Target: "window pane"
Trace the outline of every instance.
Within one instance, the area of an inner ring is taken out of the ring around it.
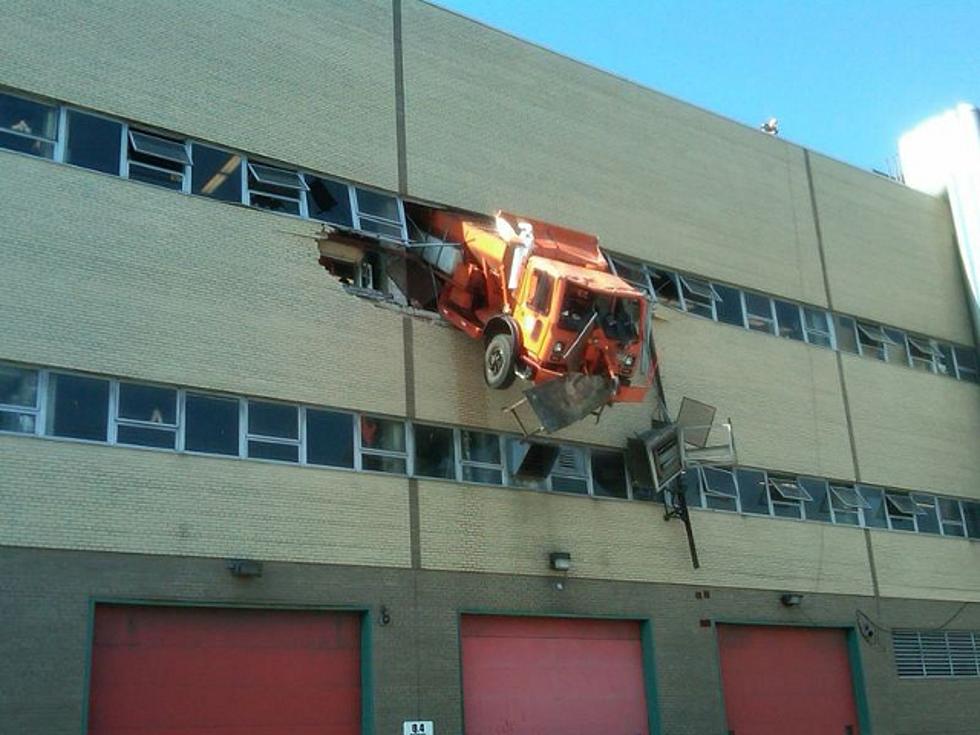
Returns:
[[[288,439],[298,439],[298,407],[271,402],[250,400],[248,404],[248,434]]]
[[[502,484],[503,480],[501,471],[487,468],[464,465],[462,469],[464,481],[488,484]]]
[[[774,302],[776,311],[779,331],[779,336],[802,341],[804,340],[802,325],[799,306],[785,301],[775,300]]]
[[[861,495],[871,508],[864,509],[865,525],[872,527],[885,528],[888,526],[885,506],[883,494],[881,489],[869,486],[859,485],[858,488]]]
[[[742,511],[746,513],[769,515],[768,493],[765,474],[761,471],[746,469],[737,469],[736,474]]]
[[[107,119],[73,110],[68,110],[67,115],[67,136],[65,159],[67,163],[115,175],[120,174],[120,161],[122,124]]]
[[[57,107],[40,103],[6,94],[0,93],[0,132],[0,147],[44,157],[52,157],[57,128]]]
[[[841,351],[856,354],[858,353],[856,330],[854,320],[850,317],[839,315],[834,316],[837,349]]]
[[[713,319],[713,310],[712,305],[714,300],[710,285],[706,282],[687,276],[682,276],[681,281],[684,286],[684,293],[686,310],[691,313]]]
[[[50,405],[53,409],[49,422],[49,430],[52,435],[99,441],[106,441],[107,435],[109,382],[107,380],[54,373],[50,377]]]
[[[888,328],[883,328],[883,332],[891,341],[891,343],[886,343],[886,348],[888,355],[888,361],[894,363],[908,366],[908,354],[906,344],[906,336],[904,332]]]
[[[954,347],[956,363],[957,363],[958,375],[960,379],[978,382],[978,367],[977,354],[972,349],[959,347]]]
[[[963,522],[960,513],[959,501],[947,498],[937,498],[938,502],[940,517],[943,522],[951,521],[952,522]]]
[[[534,288],[529,299],[528,304],[531,308],[540,313],[545,314],[549,312],[551,300],[553,280],[549,274],[537,270],[534,274]]]
[[[830,508],[831,502],[827,481],[821,479],[800,477],[797,481],[809,494],[813,500],[804,502],[807,519],[828,522],[832,521]]]
[[[348,185],[335,181],[307,176],[307,182],[309,189],[307,196],[309,217],[320,220],[349,227],[353,225],[351,211]]]
[[[715,291],[717,292],[721,300],[716,302],[716,309],[718,321],[741,327],[744,327],[744,315],[739,291],[737,289],[719,284],[714,284]]]
[[[349,414],[322,410],[306,409],[306,420],[307,462],[311,464],[350,468],[354,467],[353,442],[353,416]]]
[[[291,196],[299,196],[298,191],[305,190],[306,186],[301,176],[297,172],[254,163],[249,163],[250,179],[261,185],[261,188],[273,187],[291,191]]]
[[[241,174],[242,158],[238,154],[193,142],[192,193],[232,202],[241,202]]]
[[[0,411],[0,431],[34,434],[36,430],[37,420],[34,414],[23,413],[8,411]]]
[[[237,456],[239,452],[239,400],[198,394],[188,393],[186,397],[185,412],[185,450],[192,451]]]
[[[376,449],[397,452],[405,452],[405,432],[404,423],[392,420],[366,416],[361,416],[361,444],[362,448]]]
[[[144,165],[131,161],[129,165],[129,178],[160,186],[174,190],[181,190],[183,186],[183,176],[179,173],[168,171],[164,171],[154,167]]]
[[[774,333],[774,325],[772,319],[771,305],[768,297],[753,293],[748,292],[744,292],[745,303],[749,328],[756,331],[766,332],[772,334]]]
[[[967,528],[967,532],[970,538],[980,539],[980,503],[976,502],[969,502],[963,501],[962,506]]]
[[[129,133],[132,150],[141,155],[173,162],[183,166],[191,163],[187,153],[185,143],[133,130]]]
[[[396,197],[356,187],[356,194],[358,210],[361,213],[400,223],[401,217]]]
[[[372,232],[382,236],[401,240],[403,235],[401,226],[370,219],[366,216],[360,217],[360,229],[367,232]]]
[[[299,458],[299,449],[298,445],[292,444],[285,444],[252,440],[248,440],[248,457],[255,458],[291,462],[298,462]]]
[[[176,443],[176,429],[153,428],[144,426],[118,425],[117,430],[117,442],[121,444],[171,449],[175,449]]]
[[[591,459],[593,478],[593,492],[597,496],[627,498],[627,480],[625,466],[625,458],[621,453],[615,452],[593,451]]]
[[[501,464],[499,437],[494,434],[465,430],[461,430],[461,442],[462,460],[491,464]]]
[[[414,470],[416,475],[427,477],[455,479],[455,458],[453,430],[448,428],[422,425],[415,424],[414,429],[415,451],[415,465]]]
[[[920,513],[917,517],[918,527],[918,531],[924,533],[932,533],[936,534],[940,533],[939,524],[934,499],[933,497],[924,495],[913,495],[912,498],[918,507]]]
[[[946,375],[954,376],[955,374],[952,352],[952,348],[949,344],[936,343],[936,368],[939,373]]]
[[[883,361],[887,360],[887,354],[885,343],[884,334],[880,327],[873,325],[859,322],[857,325],[857,333],[860,344],[862,356]]]
[[[176,425],[176,399],[177,393],[175,389],[121,382],[119,388],[119,401],[118,416],[123,419],[143,421],[152,423]]]
[[[406,474],[406,460],[398,458],[366,454],[362,456],[362,469],[367,470],[396,474]]]
[[[287,198],[280,198],[251,191],[249,201],[250,205],[255,207],[272,211],[281,212],[296,215],[300,215],[300,205],[298,201]]]
[[[552,490],[556,492],[587,495],[588,493],[588,483],[585,479],[569,477],[557,475],[553,475],[551,479],[552,486]]]
[[[807,339],[810,344],[814,344],[826,347],[832,347],[830,335],[829,317],[827,313],[822,311],[806,307],[803,307],[804,323]]]
[[[661,302],[669,306],[678,307],[680,302],[679,293],[679,288],[676,274],[668,271],[662,271],[650,269],[649,271],[657,298]]]
[[[35,408],[37,403],[37,370],[4,365],[0,365],[0,404],[14,406]]]
[[[734,474],[728,471],[705,466],[702,470],[702,480],[706,483],[704,489],[705,500],[708,508],[712,508],[733,511],[737,510],[736,496],[737,492]]]

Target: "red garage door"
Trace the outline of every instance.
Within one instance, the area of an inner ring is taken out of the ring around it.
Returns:
[[[96,610],[90,693],[89,735],[214,735],[218,732],[239,735],[320,735],[357,735],[360,731],[360,622],[357,614],[304,611],[275,611],[236,609],[99,605]]]
[[[499,735],[506,732],[516,735],[646,735],[649,729],[639,622],[628,621],[480,616],[465,616],[461,619],[464,717],[466,735]]]
[[[722,678],[729,732],[738,735],[858,735],[859,731],[854,699],[846,636],[844,630],[784,627],[721,625],[718,629]]]

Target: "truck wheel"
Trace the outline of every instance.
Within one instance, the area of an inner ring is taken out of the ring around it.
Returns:
[[[515,356],[514,341],[510,334],[502,333],[496,335],[488,342],[485,353],[484,366],[485,379],[488,386],[494,389],[504,389],[510,386],[515,378]]]

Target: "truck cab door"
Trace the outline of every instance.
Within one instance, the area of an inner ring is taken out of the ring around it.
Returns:
[[[550,333],[550,320],[556,287],[555,278],[548,273],[536,268],[527,269],[520,299],[514,315],[521,330],[523,347],[528,356],[537,361],[541,361]]]

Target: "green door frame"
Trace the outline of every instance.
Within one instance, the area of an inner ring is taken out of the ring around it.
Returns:
[[[845,633],[851,676],[852,687],[857,713],[860,735],[873,735],[859,642],[861,638],[857,629],[852,623],[813,623],[808,621],[798,622],[734,619],[711,619],[711,625],[715,643],[714,650],[716,671],[725,720],[725,733],[729,732],[727,718],[727,710],[724,706],[724,690],[721,677],[720,649],[718,639],[718,625],[735,625],[761,627],[784,627],[834,629],[841,630]]]
[[[374,709],[373,643],[372,630],[372,612],[370,606],[350,605],[293,604],[212,600],[203,601],[193,600],[176,600],[152,598],[123,598],[103,596],[89,597],[82,699],[81,735],[88,735],[88,724],[92,661],[94,650],[95,613],[98,605],[124,605],[143,607],[201,607],[210,608],[357,613],[361,615],[360,649],[361,668],[361,735],[375,735]]]
[[[457,614],[457,645],[459,680],[461,732],[465,735],[464,697],[462,674],[463,670],[461,629],[462,617],[468,615],[565,619],[632,621],[640,624],[640,636],[645,694],[647,707],[648,728],[650,735],[662,735],[655,665],[653,626],[652,618],[648,616],[546,613],[508,609],[499,610],[485,609],[458,609]]]

